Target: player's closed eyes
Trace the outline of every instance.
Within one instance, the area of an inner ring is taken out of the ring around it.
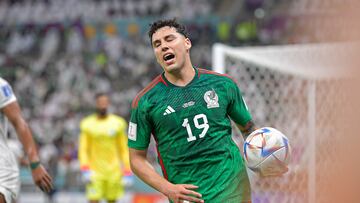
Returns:
[[[165,37],[165,41],[169,42],[174,40],[175,38],[175,36],[174,35],[170,35]]]
[[[158,40],[154,42],[153,45],[155,47],[159,47],[161,45],[160,40],[159,42]]]
[[[173,35],[169,35],[164,38],[166,42],[170,42],[174,40],[176,37]],[[158,48],[161,44],[160,40],[156,40],[153,44],[153,46],[157,48],[157,46]]]

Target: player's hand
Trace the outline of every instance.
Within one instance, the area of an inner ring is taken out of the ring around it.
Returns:
[[[32,177],[35,184],[44,192],[49,193],[53,188],[52,179],[44,167],[41,164],[34,169],[32,169]]]
[[[166,192],[165,193],[166,196],[175,203],[193,202],[196,203],[204,203],[204,200],[200,199],[202,196],[200,193],[193,191],[199,187],[194,185],[188,184],[178,184],[176,185],[172,185],[169,187],[168,187]]]

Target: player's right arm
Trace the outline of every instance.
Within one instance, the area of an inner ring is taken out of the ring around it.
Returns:
[[[173,184],[168,181],[157,173],[150,163],[146,159],[147,150],[140,150],[129,148],[130,160],[130,165],[133,172],[142,180],[146,183],[154,188],[166,196],[175,203],[180,203],[185,200],[192,202],[203,203],[204,201],[198,198],[201,198],[201,194],[192,190],[199,188],[197,186],[189,184]]]
[[[86,131],[87,128],[85,119],[84,118],[81,122],[80,127],[79,146],[78,152],[78,156],[80,164],[80,169],[82,174],[82,178],[85,183],[89,182],[90,181],[91,173],[89,161],[89,146],[91,141]]]
[[[79,144],[78,155],[81,169],[90,167],[89,166],[88,153],[88,151],[89,139],[86,133],[81,127],[81,129],[79,137]]]
[[[14,95],[10,86],[7,82],[2,81],[0,85],[1,92],[0,93],[0,98],[1,104],[0,108],[2,112],[8,119],[14,127],[17,133],[19,139],[23,146],[30,163],[30,165],[32,172],[33,181],[39,188],[45,192],[50,192],[52,188],[52,179],[45,169],[40,163],[40,160],[37,152],[36,145],[33,139],[31,131],[26,121],[22,115],[21,109]]]
[[[135,102],[133,102],[128,132],[128,142],[129,150],[130,166],[134,174],[138,176],[142,180],[146,183],[166,196],[175,203],[181,203],[185,200],[192,202],[200,203],[205,202],[200,199],[202,195],[194,191],[197,187],[197,186],[186,184],[174,184],[170,182],[164,178],[158,173],[156,171],[148,161],[146,158],[147,150],[148,146],[149,146],[152,127],[145,102],[138,105],[134,105]]]

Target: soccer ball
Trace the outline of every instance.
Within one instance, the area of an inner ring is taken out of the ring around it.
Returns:
[[[257,173],[261,176],[278,176],[288,171],[288,166],[290,155],[290,147],[289,142],[287,137],[279,131],[273,128],[269,127],[263,127],[252,132],[247,138],[244,143],[244,155],[245,161],[248,167],[253,171]]]

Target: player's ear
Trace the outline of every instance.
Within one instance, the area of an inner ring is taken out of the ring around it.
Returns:
[[[188,51],[188,49],[189,51],[192,46],[191,40],[189,38],[185,38],[185,44],[187,52]]]

